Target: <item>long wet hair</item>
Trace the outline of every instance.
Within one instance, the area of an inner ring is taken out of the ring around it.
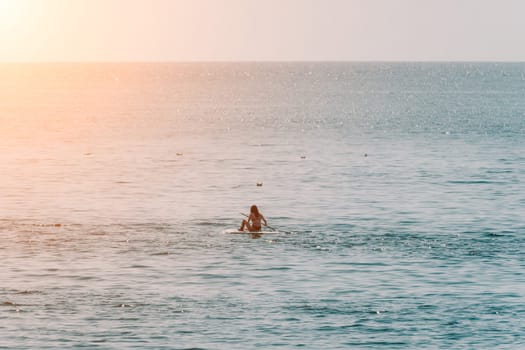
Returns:
[[[251,214],[252,214],[257,217],[260,217],[260,214],[256,205],[252,205],[250,209]]]

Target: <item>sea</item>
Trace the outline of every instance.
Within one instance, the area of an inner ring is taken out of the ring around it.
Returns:
[[[271,62],[201,63],[92,63],[0,64],[0,349],[518,349],[525,347],[525,63],[351,62]],[[269,222],[264,234],[232,234],[254,203]]]

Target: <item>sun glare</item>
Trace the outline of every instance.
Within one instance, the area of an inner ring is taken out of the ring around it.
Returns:
[[[16,58],[18,55],[35,33],[34,24],[35,17],[34,14],[38,3],[24,0],[0,0],[0,61],[9,61],[13,58]]]
[[[24,12],[28,9],[27,2],[23,1],[15,0],[0,0],[0,38],[5,39],[2,41],[9,41],[8,39],[14,40],[14,35],[22,30],[24,17]]]
[[[0,24],[3,27],[8,27],[9,24],[16,23],[19,19],[20,11],[20,7],[21,6],[17,5],[21,3],[16,0],[0,0]]]

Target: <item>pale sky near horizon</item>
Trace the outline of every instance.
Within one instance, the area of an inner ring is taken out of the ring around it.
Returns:
[[[525,61],[525,22],[522,18],[525,11],[525,1],[517,0],[0,0],[0,62],[39,61],[342,61]]]

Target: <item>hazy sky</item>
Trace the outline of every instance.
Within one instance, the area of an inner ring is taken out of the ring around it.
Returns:
[[[525,1],[521,0],[0,0],[0,61],[179,61],[330,60],[447,60],[504,60],[525,61]]]

